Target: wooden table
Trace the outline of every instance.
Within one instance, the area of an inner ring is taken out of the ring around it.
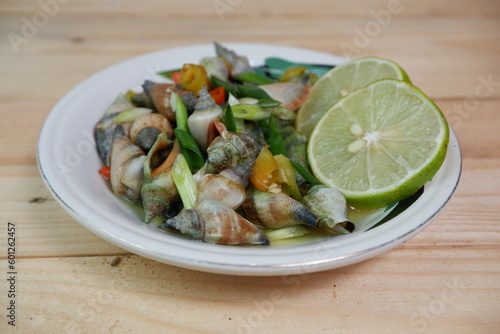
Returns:
[[[338,0],[279,1],[247,0],[166,1],[30,0],[2,0],[0,7],[0,110],[1,114],[0,163],[1,268],[3,272],[0,299],[2,333],[406,333],[500,333],[500,328],[500,107],[500,2],[496,0],[415,1],[407,0],[342,1]],[[403,245],[376,258],[340,269],[294,277],[248,277],[228,276],[192,271],[158,263],[127,252],[92,234],[67,215],[51,197],[38,172],[35,153],[38,134],[44,120],[58,99],[85,78],[106,67],[136,55],[173,47],[214,41],[226,42],[249,42],[277,44],[308,48],[354,58],[369,55],[391,58],[405,68],[417,86],[433,98],[449,119],[460,139],[464,159],[462,178],[455,196],[446,208],[430,226]],[[15,299],[8,296],[10,290],[7,242],[9,222],[16,228]],[[8,325],[10,299],[16,302],[15,327]],[[272,291],[279,291],[279,299],[271,299]]]

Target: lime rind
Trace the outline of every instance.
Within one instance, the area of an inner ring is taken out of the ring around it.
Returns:
[[[385,206],[401,200],[413,194],[437,172],[445,159],[449,136],[449,129],[447,121],[435,103],[416,87],[406,82],[392,79],[384,79],[373,83],[348,95],[327,111],[320,121],[311,135],[308,153],[313,172],[320,182],[330,186],[335,186],[339,188],[351,205],[362,208],[376,208]],[[348,153],[347,146],[358,138],[349,132],[348,128],[352,123],[357,123],[369,132],[391,129],[388,131],[380,131],[388,138],[379,138],[380,145],[369,145],[356,154]],[[385,109],[385,113],[377,112]],[[394,116],[387,118],[385,114]]]

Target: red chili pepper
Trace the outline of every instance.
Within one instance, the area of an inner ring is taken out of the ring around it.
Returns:
[[[110,166],[104,166],[99,170],[99,174],[104,178],[107,180],[111,179],[110,178],[110,174],[111,170],[110,171]]]
[[[171,77],[175,84],[178,84],[180,81],[181,72],[179,71],[171,73]]]
[[[213,99],[214,99],[216,104],[220,104],[225,102],[225,90],[223,86],[220,86],[210,91],[209,93]]]

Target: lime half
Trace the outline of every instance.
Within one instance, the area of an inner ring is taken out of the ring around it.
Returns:
[[[392,61],[385,59],[373,57],[362,58],[339,65],[334,68],[321,77],[314,86],[308,99],[298,111],[296,123],[296,127],[299,132],[309,137],[317,123],[326,112],[329,109],[343,97],[349,93],[357,89],[362,88],[369,84],[382,79],[396,79],[410,82],[409,77],[402,68]]]
[[[361,208],[380,208],[399,201],[413,194],[437,172],[445,159],[449,135],[448,124],[442,113],[432,101],[417,88],[405,82],[397,80],[380,80],[350,94],[331,108],[318,123],[311,136],[308,148],[308,155],[311,167],[316,177],[326,185],[338,187],[351,205]]]

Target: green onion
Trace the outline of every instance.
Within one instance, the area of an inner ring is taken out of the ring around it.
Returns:
[[[239,118],[235,118],[231,107],[231,112],[233,117],[235,128],[235,132],[242,133],[244,132],[245,126],[244,120]],[[238,105],[239,103],[238,99],[232,95],[230,92],[228,95],[227,105],[230,106]]]
[[[250,97],[258,99],[272,99],[264,90],[258,87],[254,86],[250,86],[238,85],[237,83],[236,87],[238,88],[238,94],[234,96],[241,97]]]
[[[226,82],[217,77],[212,75],[211,78],[212,84],[214,88],[216,88],[222,86],[225,88],[225,91],[233,95],[234,96],[239,96],[238,91],[238,87],[233,84]]]
[[[279,130],[275,119],[273,115],[271,115],[268,122],[265,120],[260,120],[258,123],[259,127],[262,129],[266,143],[269,145],[269,150],[275,155],[281,154],[288,157],[283,141],[281,134]]]
[[[159,72],[157,74],[164,77],[172,80],[172,75],[171,77],[172,73],[173,73],[181,71],[181,69],[180,68],[176,69],[167,71]]]
[[[273,155],[277,155],[281,154],[288,157],[286,149],[284,145],[282,136],[275,119],[274,115],[271,115],[271,116],[269,120],[269,126],[270,134],[268,143],[270,147],[270,149],[273,154]]]
[[[236,118],[235,117],[236,132],[240,133],[244,133],[245,131],[245,123],[244,119]]]
[[[259,99],[257,103],[260,107],[265,108],[272,108],[280,106],[282,103],[279,101],[272,99]]]
[[[228,104],[225,111],[224,116],[224,123],[228,131],[235,132],[237,132],[237,130],[234,116],[231,106]]]
[[[183,154],[179,154],[176,158],[173,164],[171,173],[173,180],[181,198],[183,204],[186,209],[190,209],[193,208],[196,202],[198,191],[196,184],[190,169],[185,158]]]
[[[260,65],[262,66],[254,67],[254,69],[259,75],[268,77],[272,80],[276,80],[281,76],[284,71],[285,70],[271,68],[266,65]]]
[[[290,160],[290,161],[299,174],[308,182],[311,184],[316,185],[322,184],[308,171],[309,170],[300,164],[294,161]]]
[[[231,105],[232,106],[238,104],[240,104],[239,101],[233,94],[229,93],[228,96],[227,100],[227,104]]]
[[[242,73],[235,77],[235,79],[244,82],[246,82],[259,85],[274,83],[275,81],[264,77],[257,74],[256,73],[246,72],[247,73]]]
[[[189,131],[187,120],[188,120],[188,111],[181,97],[174,92],[172,92],[170,104],[176,115],[177,126],[174,130],[174,133],[179,142],[183,154],[191,170],[200,169],[204,163],[204,158],[195,140],[192,136]]]
[[[212,85],[215,88],[222,86],[224,86],[225,90],[229,93],[238,98],[243,97],[249,97],[254,98],[259,100],[266,99],[272,99],[264,90],[258,87],[254,86],[248,86],[236,84],[237,85],[230,83],[226,82],[215,76],[211,76]]]
[[[135,121],[137,118],[143,115],[148,114],[152,112],[152,109],[146,108],[135,108],[131,109],[128,109],[122,112],[112,119],[113,122],[120,123],[126,123]]]
[[[295,111],[282,106],[277,106],[279,107],[273,107],[267,108],[273,115],[281,120],[290,121],[288,122],[292,123],[295,121],[296,117],[296,113]]]
[[[179,141],[181,148],[183,156],[184,155],[187,162],[191,170],[196,170],[200,168],[204,165],[204,158],[195,140],[189,132],[179,128],[175,128],[174,131],[175,136]]]
[[[247,120],[256,121],[266,119],[272,114],[270,112],[263,109],[257,105],[243,104],[239,104],[232,107],[232,111],[235,118],[243,119]]]
[[[188,117],[188,113],[187,108],[184,103],[182,99],[177,93],[173,92],[171,94],[170,101],[170,105],[173,110],[174,111],[176,116],[177,128],[185,131],[189,131],[188,128],[188,122],[187,124]]]
[[[310,232],[306,227],[302,226],[291,226],[293,227],[289,227],[272,230],[266,230],[265,233],[269,240],[273,241],[275,240],[279,240],[291,238],[298,237],[309,234]]]
[[[303,66],[307,68],[309,72],[313,73],[321,77],[323,75],[334,67],[333,65],[312,64],[306,63],[299,63],[288,61],[284,59],[278,58],[272,58],[274,57],[265,59],[265,64],[268,68],[273,70],[273,74],[279,73],[278,70],[282,73],[287,69],[292,67]],[[281,74],[276,76],[279,77]]]
[[[254,98],[248,97],[242,97],[238,99],[238,103],[236,104],[248,104],[253,105],[258,103],[259,101],[259,100]]]

